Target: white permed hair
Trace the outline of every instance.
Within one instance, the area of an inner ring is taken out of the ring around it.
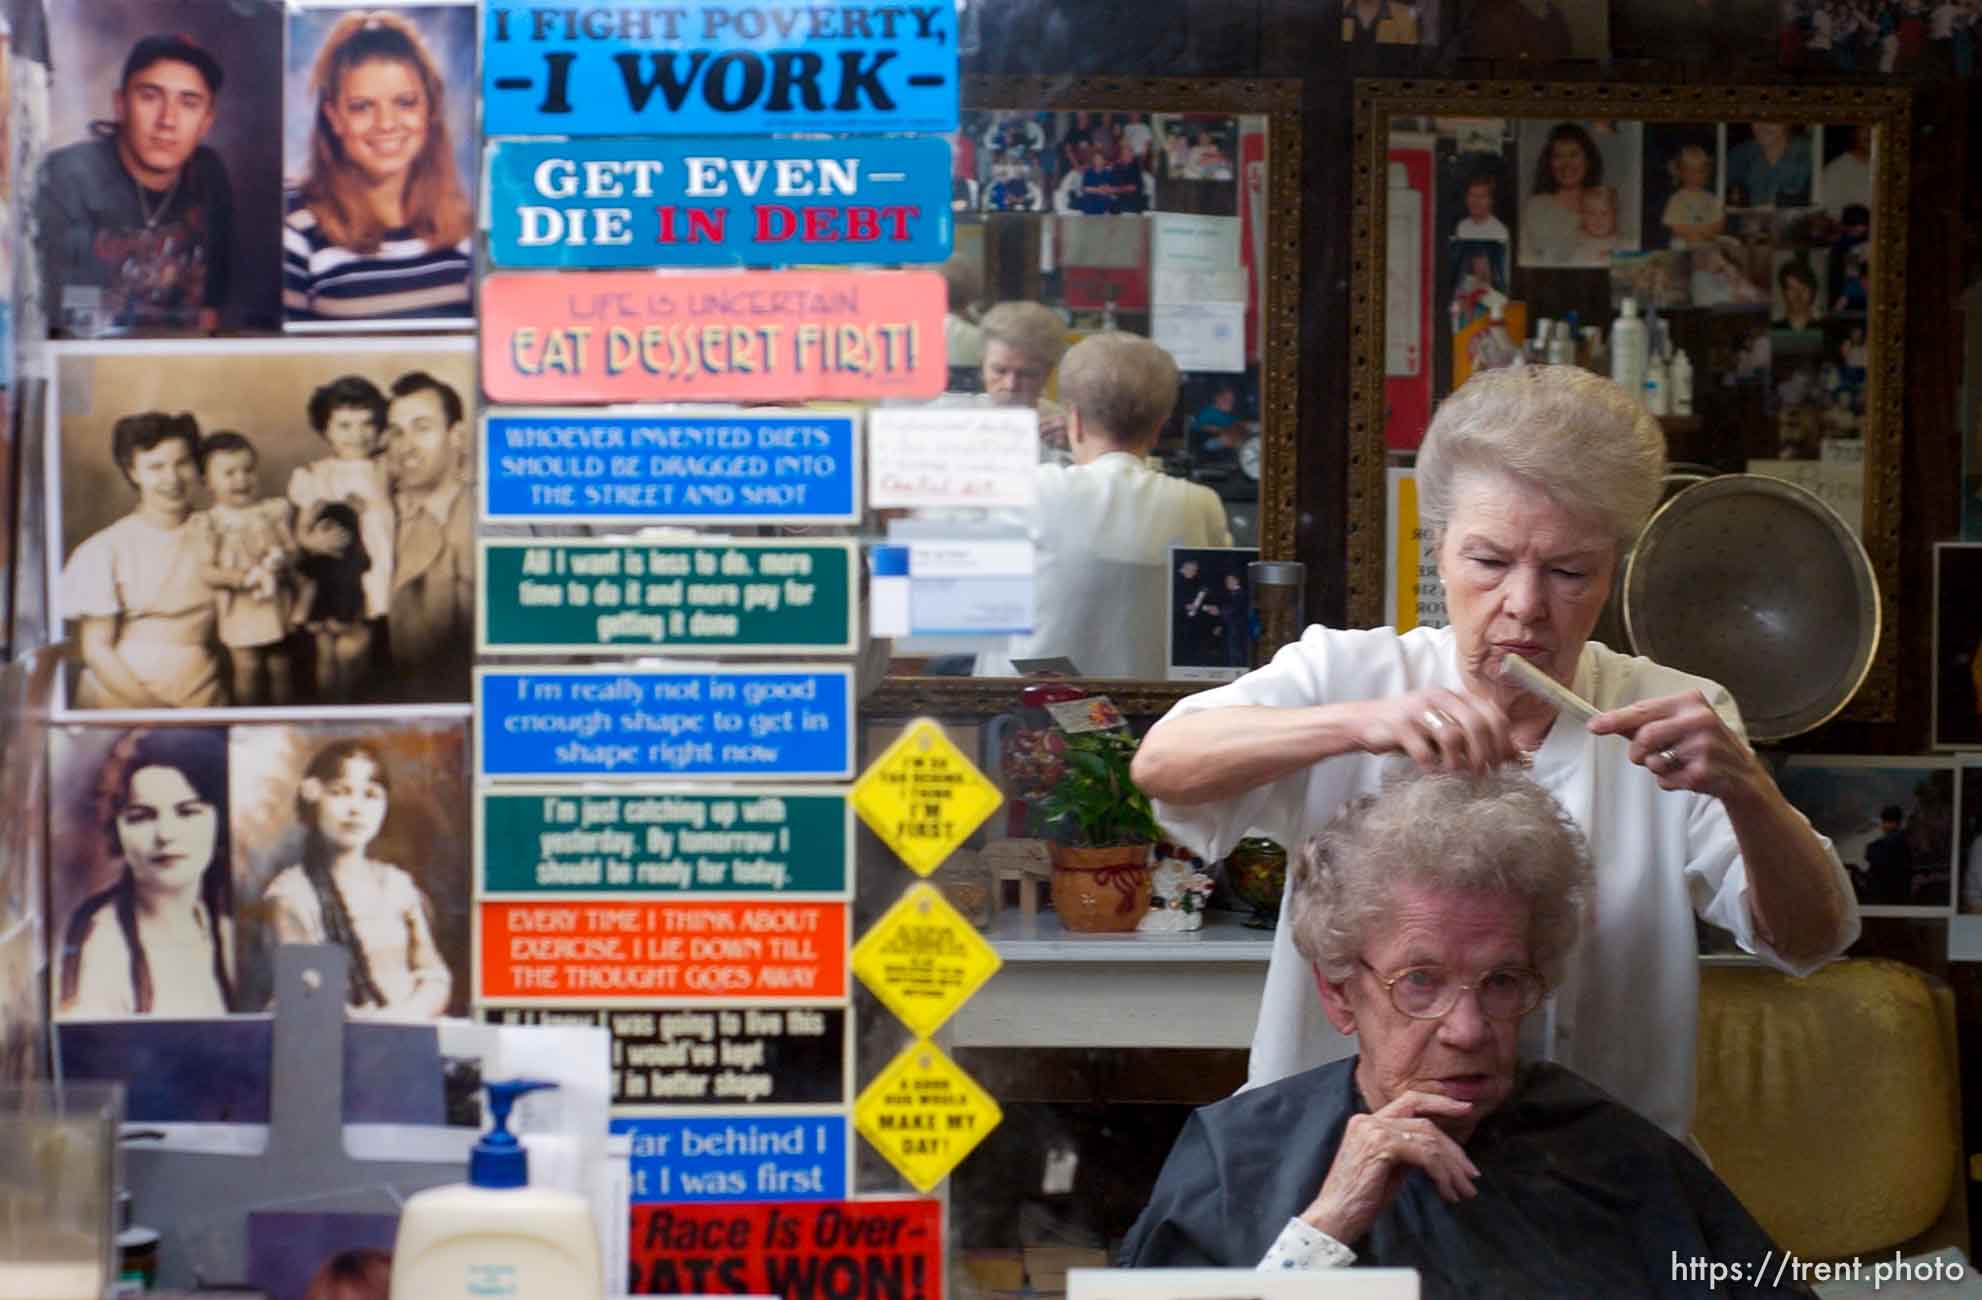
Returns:
[[[1067,326],[1060,316],[1039,302],[1000,302],[986,312],[978,324],[987,342],[997,341],[1039,362],[1049,371],[1057,365],[1067,349]]]
[[[1525,776],[1500,769],[1486,774],[1426,773],[1410,768],[1390,772],[1378,793],[1352,803],[1301,849],[1289,884],[1289,921],[1295,948],[1333,984],[1349,980],[1368,944],[1394,914],[1396,885],[1407,883],[1444,891],[1502,894],[1526,903],[1530,913],[1530,961],[1553,988],[1589,917],[1596,885],[1584,835],[1550,794]]]
[[[1421,519],[1433,539],[1439,539],[1450,521],[1460,483],[1472,475],[1503,475],[1536,487],[1560,508],[1599,526],[1622,548],[1634,541],[1660,500],[1667,451],[1662,428],[1645,406],[1612,381],[1573,365],[1532,365],[1477,373],[1439,406],[1416,457],[1416,477]]]
[[[1154,443],[1176,406],[1180,379],[1175,361],[1165,349],[1144,337],[1111,330],[1089,336],[1073,346],[1062,359],[1058,394],[1063,405],[1079,412],[1084,421],[1117,445],[1138,448]]]

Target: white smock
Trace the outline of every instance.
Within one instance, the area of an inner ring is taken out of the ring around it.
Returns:
[[[1588,838],[1598,884],[1592,924],[1568,960],[1561,986],[1522,1026],[1522,1058],[1552,1060],[1582,1074],[1683,1141],[1693,1113],[1699,978],[1694,913],[1731,932],[1742,948],[1793,974],[1807,974],[1847,948],[1860,932],[1855,904],[1839,942],[1820,959],[1799,964],[1776,953],[1757,937],[1747,903],[1748,883],[1731,824],[1719,800],[1694,792],[1660,790],[1652,774],[1630,761],[1623,737],[1590,735],[1576,720],[1559,715],[1534,759],[1530,775],[1559,801]],[[1266,666],[1231,684],[1185,698],[1163,721],[1204,710],[1242,706],[1298,707],[1395,696],[1432,688],[1464,690],[1451,628],[1346,630],[1313,627]],[[1376,791],[1387,768],[1409,761],[1394,755],[1350,754],[1334,757],[1229,800],[1185,807],[1158,801],[1157,816],[1172,836],[1210,861],[1224,857],[1243,835],[1264,834],[1287,846],[1291,855],[1351,799]],[[1354,1053],[1354,1041],[1327,1024],[1310,968],[1294,947],[1282,911],[1250,1056],[1248,1086],[1260,1085]],[[1717,684],[1591,643],[1579,657],[1573,688],[1601,710],[1699,689],[1730,726],[1743,735],[1733,698]],[[1823,840],[1839,888],[1854,898],[1834,848]]]

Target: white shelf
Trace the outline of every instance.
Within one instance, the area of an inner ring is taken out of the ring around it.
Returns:
[[[984,934],[1005,963],[1111,963],[1268,962],[1272,949],[1273,931],[1244,926],[1245,914],[1225,911],[1210,911],[1202,928],[1194,932],[1096,934],[1068,932],[1056,914],[1045,910],[1029,920],[1014,906],[1003,909]]]

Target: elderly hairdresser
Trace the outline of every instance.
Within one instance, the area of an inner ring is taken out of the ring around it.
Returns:
[[[1595,927],[1525,1031],[1528,1054],[1572,1067],[1678,1137],[1687,1134],[1692,1116],[1698,985],[1694,913],[1731,932],[1742,947],[1791,972],[1807,973],[1839,954],[1859,933],[1856,905],[1836,853],[1785,800],[1747,745],[1733,699],[1719,686],[1588,640],[1611,589],[1621,552],[1659,501],[1665,446],[1657,421],[1609,380],[1568,366],[1500,370],[1476,377],[1441,405],[1417,458],[1418,489],[1452,623],[1443,629],[1310,630],[1262,670],[1182,702],[1149,733],[1134,771],[1172,833],[1211,860],[1252,832],[1297,845],[1379,781],[1386,755],[1403,755],[1425,770],[1482,770],[1522,762],[1586,834],[1597,865]],[[1263,1084],[1349,1054],[1353,1045],[1321,1014],[1316,987],[1284,921],[1277,933],[1250,1062],[1250,1083]],[[1508,655],[1519,655],[1602,710],[1586,727],[1517,687],[1501,671]]]
[[[1331,1024],[1360,1038],[1361,1054],[1237,1096],[1194,1113],[1168,1158],[1149,1205],[1125,1241],[1121,1262],[1133,1266],[1253,1266],[1277,1271],[1361,1264],[1419,1269],[1424,1295],[1653,1296],[1699,1294],[1701,1280],[1674,1268],[1674,1261],[1753,1265],[1773,1254],[1773,1243],[1722,1183],[1683,1145],[1566,1068],[1518,1060],[1517,1027],[1559,977],[1587,917],[1595,879],[1582,836],[1546,792],[1519,774],[1426,774],[1403,769],[1306,845],[1290,883],[1288,924]],[[1805,1295],[1805,1291],[1734,1281],[1732,1295]]]

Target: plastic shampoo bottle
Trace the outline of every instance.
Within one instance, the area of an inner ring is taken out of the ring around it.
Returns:
[[[409,1198],[401,1214],[392,1267],[390,1300],[602,1300],[604,1288],[597,1233],[587,1200],[575,1194],[527,1185],[527,1153],[507,1127],[513,1103],[521,1094],[556,1084],[516,1080],[487,1083],[493,1127],[472,1149],[468,1184],[429,1189]]]

